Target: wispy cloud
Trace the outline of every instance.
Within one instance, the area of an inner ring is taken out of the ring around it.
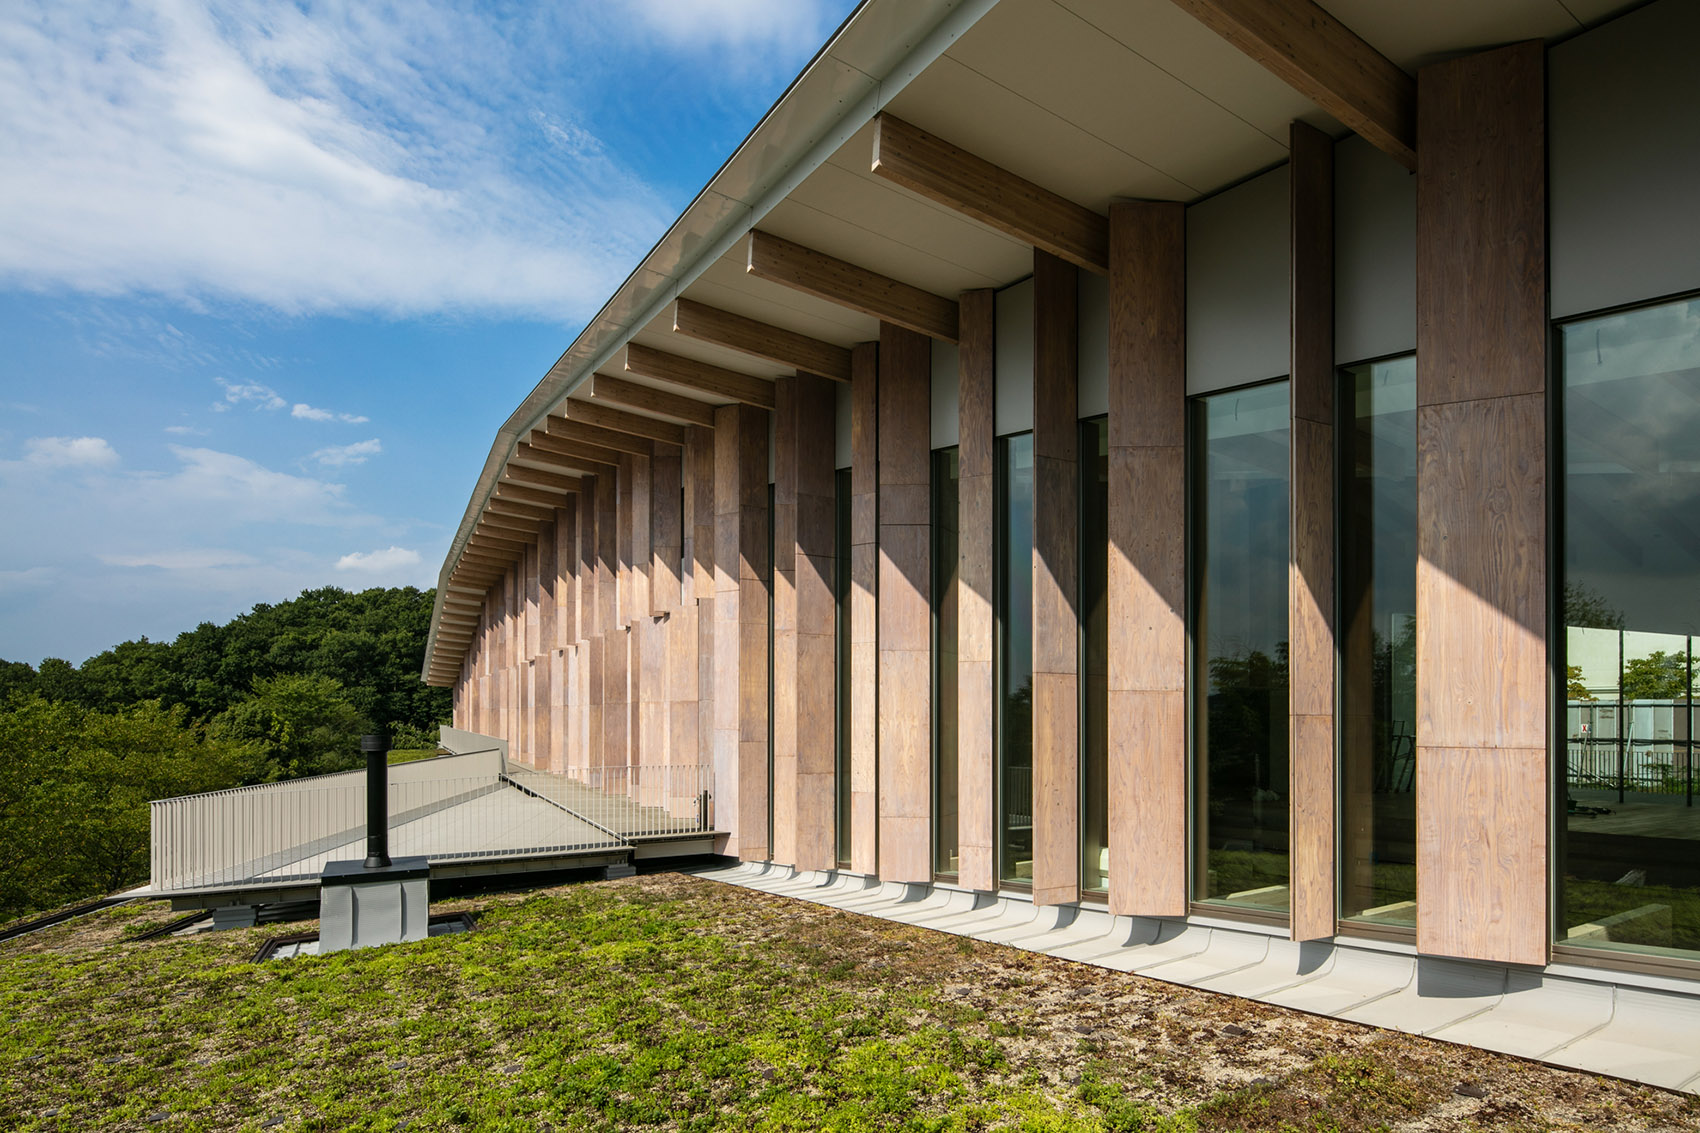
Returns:
[[[188,425],[172,425],[163,428],[167,434],[179,436],[206,436],[210,430]]]
[[[236,405],[251,404],[257,409],[276,411],[285,408],[289,403],[274,390],[265,385],[257,383],[233,383],[220,379],[216,379],[224,389],[224,401],[212,405],[214,411],[223,412]]]
[[[97,558],[109,565],[131,568],[155,568],[174,571],[214,569],[224,567],[251,565],[256,561],[253,556],[242,552],[213,549],[187,549],[158,551],[135,554],[101,554]]]
[[[31,287],[251,302],[286,312],[467,310],[575,321],[588,316],[660,232],[674,211],[561,106],[549,119],[572,144],[572,160],[541,165],[530,153],[535,125],[515,100],[573,66],[543,43],[577,44],[577,24],[614,18],[598,9],[550,9],[501,15],[455,0],[418,0],[401,19],[381,17],[361,5],[301,8],[254,0],[98,0],[92,5],[7,5],[0,18],[0,153],[0,278]],[[537,96],[559,106],[560,90]]]
[[[796,0],[627,0],[626,6],[642,19],[652,33],[674,46],[700,50],[763,47],[805,50],[818,45],[830,30],[827,5]]]
[[[318,450],[311,454],[309,459],[325,467],[339,467],[362,464],[369,458],[382,452],[380,439],[374,438],[368,440],[343,446],[332,446]]]
[[[25,446],[25,460],[34,465],[59,468],[108,468],[119,464],[119,455],[103,437],[38,437],[27,440]]]
[[[360,424],[369,422],[368,416],[335,412],[302,403],[295,403],[290,414],[294,418],[321,422],[336,421],[353,424]]]
[[[0,594],[5,594],[48,587],[55,581],[58,573],[53,567],[37,566],[19,570],[0,570]]]
[[[417,551],[392,545],[385,549],[368,552],[353,552],[342,556],[336,563],[336,570],[369,573],[389,573],[417,566],[421,563],[421,556]]]

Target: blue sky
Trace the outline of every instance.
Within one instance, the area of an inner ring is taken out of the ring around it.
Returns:
[[[852,0],[610,0],[552,6],[139,0],[133,3],[24,3],[0,8],[0,373],[0,658],[33,663],[52,655],[76,662],[130,637],[162,638],[316,586],[431,585],[497,428],[854,5]]]

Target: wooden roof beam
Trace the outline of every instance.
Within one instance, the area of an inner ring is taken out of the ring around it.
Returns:
[[[750,231],[746,272],[754,277],[785,286],[951,344],[958,342],[958,306],[957,302],[759,230]]]
[[[579,442],[550,435],[542,430],[534,430],[527,439],[516,446],[516,455],[524,459],[567,467],[591,466],[591,474],[602,474],[618,465],[621,453],[597,444]]]
[[[873,174],[965,215],[1023,243],[1100,274],[1108,274],[1109,219],[887,113],[875,118],[872,163]]]
[[[1416,81],[1313,0],[1173,0],[1181,7],[1342,123],[1410,169],[1416,169]]]
[[[851,380],[850,349],[680,297],[674,305],[673,331],[679,335],[726,348],[800,371],[844,382]]]
[[[537,526],[553,520],[554,502],[544,505],[498,496],[494,496],[487,501],[485,513],[487,517],[504,516],[532,521],[531,534],[535,538]]]
[[[714,396],[768,410],[775,408],[774,383],[768,380],[630,342],[626,347],[624,370],[637,376],[665,382]]]
[[[684,427],[677,424],[631,413],[574,397],[564,400],[559,407],[563,416],[570,420],[648,440],[682,446],[684,442]],[[646,447],[641,455],[651,455],[653,449]]]
[[[493,502],[507,501],[517,503],[534,505],[546,509],[552,514],[555,509],[563,504],[567,495],[576,494],[577,487],[565,490],[518,484],[503,479],[495,485]]]
[[[562,493],[577,493],[581,487],[581,477],[567,475],[511,461],[506,466],[503,473],[503,480],[530,486],[553,489]]]
[[[714,406],[703,401],[617,378],[595,373],[586,387],[590,399],[594,402],[629,408],[660,415],[688,425],[712,428],[714,423]]]
[[[652,455],[653,445],[649,438],[579,420],[572,420],[560,414],[551,414],[545,418],[545,431],[547,435],[583,444],[593,445],[619,453],[648,456]],[[537,444],[535,431],[532,436],[533,445]]]

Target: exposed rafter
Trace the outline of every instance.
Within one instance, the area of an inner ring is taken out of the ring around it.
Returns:
[[[957,302],[759,230],[750,231],[746,272],[754,277],[780,284],[951,344],[958,340],[958,307]]]
[[[680,297],[674,305],[673,331],[681,335],[743,353],[803,372],[845,382],[851,378],[850,349]]]
[[[642,377],[665,382],[771,411],[775,405],[773,382],[718,366],[661,351],[635,343],[627,345],[624,368],[627,372]]]
[[[588,397],[594,401],[656,414],[690,425],[712,428],[714,421],[714,406],[708,403],[660,389],[597,373],[585,387]]]
[[[514,461],[510,461],[503,473],[504,480],[535,487],[550,488],[565,493],[575,493],[579,491],[581,483],[580,477],[560,474],[556,472],[538,468]]]
[[[1017,240],[1099,274],[1108,273],[1108,218],[1004,169],[900,119],[882,114],[875,120],[872,165],[874,174],[974,219]]]
[[[541,463],[574,467],[588,465],[594,468],[601,466],[605,469],[617,466],[621,453],[604,446],[580,442],[550,435],[540,430],[534,430],[527,440],[516,446],[516,456]]]
[[[574,397],[562,402],[559,409],[568,420],[594,426],[650,441],[655,441],[682,446],[684,442],[684,428],[678,424],[628,412]],[[641,455],[648,455],[653,451],[646,446]]]
[[[647,456],[652,454],[652,443],[650,439],[580,421],[569,420],[566,416],[551,414],[544,420],[547,435],[581,443],[594,445],[622,453]]]
[[[1416,85],[1414,79],[1313,0],[1173,0],[1180,6],[1327,112],[1410,169],[1416,169]]]
[[[562,504],[566,496],[577,492],[577,487],[565,490],[546,488],[519,484],[508,481],[498,481],[495,490],[495,500],[524,504],[536,505],[551,512]]]

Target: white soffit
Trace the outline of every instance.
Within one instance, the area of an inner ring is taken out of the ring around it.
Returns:
[[[1432,0],[1392,3],[1386,0],[1325,0],[1323,6],[1371,45],[1407,71],[1468,52],[1526,40],[1565,37],[1619,13],[1639,6],[1641,0]]]
[[[819,299],[792,288],[753,277],[747,273],[747,241],[740,241],[736,247],[701,274],[682,294],[700,302],[827,341],[846,346],[877,336],[877,321],[829,301]]]

